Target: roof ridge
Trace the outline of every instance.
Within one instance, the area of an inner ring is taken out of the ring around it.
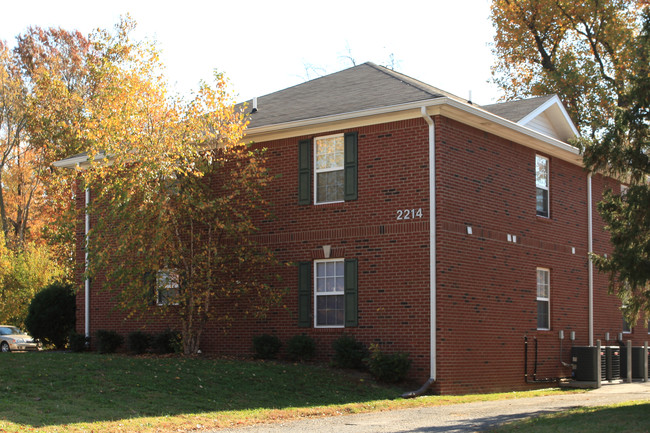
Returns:
[[[510,104],[522,102],[527,101],[532,101],[536,99],[543,99],[541,98],[549,99],[555,96],[558,96],[557,93],[548,93],[550,94],[532,96],[530,97],[523,97],[525,98],[507,100],[490,104],[483,105],[480,107],[485,107],[505,104],[511,103]]]
[[[364,63],[389,76],[428,94],[433,97],[446,96],[464,103],[468,103],[465,99],[461,98],[456,95],[409,76],[405,74],[383,66],[370,62]]]

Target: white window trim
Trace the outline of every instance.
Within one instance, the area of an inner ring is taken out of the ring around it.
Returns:
[[[537,330],[541,330],[546,331],[551,329],[551,318],[550,314],[551,310],[550,299],[550,291],[551,287],[550,274],[550,269],[538,267],[536,270],[536,282],[537,280],[537,274],[539,271],[543,271],[547,273],[548,279],[547,277],[548,285],[548,297],[542,297],[538,296],[537,291],[538,293],[537,281],[536,284],[536,302],[543,301],[547,303],[547,307],[548,327],[542,328],[537,327]],[[539,319],[536,317],[537,321]],[[536,306],[537,308],[537,303]]]
[[[314,279],[313,283],[314,301],[314,328],[319,328],[323,329],[332,328],[345,328],[345,316],[342,325],[318,325],[317,323],[318,317],[317,300],[319,296],[345,295],[345,286],[343,291],[339,292],[333,292],[318,294],[317,289],[317,265],[320,263],[334,262],[338,262],[345,263],[343,258],[337,258],[333,259],[314,260],[314,273],[313,271]],[[345,269],[344,271],[343,277],[345,282]]]
[[[323,173],[338,171],[344,171],[345,167],[344,163],[339,167],[336,168],[318,169],[317,160],[318,155],[316,141],[321,140],[332,138],[343,137],[344,139],[344,133],[335,134],[324,136],[318,136],[313,139],[313,153],[314,175],[314,204],[316,205],[336,203],[341,203],[346,200],[326,201],[318,201],[318,174]],[[344,144],[344,153],[345,151],[345,142]]]
[[[160,293],[160,289],[162,285],[160,281],[163,275],[167,275],[176,274],[178,279],[178,275],[177,271],[169,269],[164,269],[157,272],[156,279],[156,306],[176,305],[180,305],[178,301],[174,302],[161,302]],[[180,286],[178,282],[176,283],[170,282],[170,284],[164,287],[167,289],[175,289],[178,293],[180,289]]]
[[[539,188],[545,190],[547,193],[547,215],[545,216],[537,214],[537,205],[535,206],[536,212],[537,217],[550,219],[551,214],[550,205],[551,207],[550,192],[550,158],[536,153],[535,158],[535,185],[536,189]],[[547,171],[546,176],[546,186],[539,186],[537,183],[537,159],[538,157],[546,160],[546,167]]]

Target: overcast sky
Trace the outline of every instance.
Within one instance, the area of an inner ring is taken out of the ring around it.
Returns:
[[[96,28],[112,28],[123,14],[129,13],[138,24],[136,38],[157,39],[169,80],[178,92],[185,94],[196,87],[201,79],[210,80],[214,69],[225,72],[239,101],[273,92],[321,75],[352,66],[351,57],[357,64],[369,61],[386,66],[393,59],[396,70],[464,98],[472,94],[472,100],[480,105],[495,102],[500,95],[495,85],[489,83],[492,62],[491,45],[494,33],[489,17],[490,0],[368,1],[363,0],[293,1],[251,1],[141,0],[77,1],[33,0],[28,2],[4,1],[0,10],[0,39],[13,44],[15,37],[30,26],[75,28],[86,34]]]

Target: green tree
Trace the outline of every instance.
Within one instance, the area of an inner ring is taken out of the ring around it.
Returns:
[[[608,126],[600,139],[582,141],[585,165],[592,170],[601,172],[621,180],[627,187],[623,193],[608,190],[599,206],[599,210],[611,235],[610,239],[613,246],[613,254],[605,256],[594,256],[595,263],[600,270],[610,275],[610,290],[622,298],[628,320],[635,324],[641,314],[650,317],[650,91],[650,7],[644,11],[642,32],[634,40],[634,61],[630,69],[631,74],[630,85],[623,94],[629,104],[616,110],[613,122]]]
[[[565,104],[571,117],[583,135],[595,138],[613,116],[616,108],[629,105],[628,90],[630,79],[630,69],[634,60],[634,41],[640,29],[642,7],[646,0],[589,0],[577,2],[572,0],[492,0],[491,16],[496,32],[493,52],[496,58],[493,68],[493,81],[498,84],[505,93],[505,99],[511,99],[557,93]]]
[[[75,327],[75,292],[73,284],[58,282],[53,282],[38,292],[30,303],[25,321],[25,326],[29,334],[46,344],[52,344],[58,349],[65,348],[69,336]]]
[[[10,250],[4,245],[2,232],[0,234],[0,322],[22,327],[31,301],[38,291],[55,279],[62,277],[62,270],[53,259],[48,247],[44,245],[27,244],[21,251]]]
[[[121,306],[134,315],[153,310],[180,315],[184,353],[195,353],[199,348],[203,328],[210,318],[226,326],[235,315],[263,313],[279,294],[267,280],[277,262],[271,252],[255,243],[253,217],[266,218],[269,211],[261,192],[271,180],[262,154],[242,144],[245,121],[241,112],[236,112],[224,78],[216,73],[214,85],[202,84],[191,100],[168,96],[155,45],[134,43],[129,38],[130,22],[123,22],[115,34],[101,32],[95,42],[98,50],[108,55],[91,70],[97,83],[94,102],[88,106],[87,128],[89,168],[81,173],[83,186],[90,188],[93,198],[90,213],[98,219],[88,236],[90,261],[88,275],[102,281]]]

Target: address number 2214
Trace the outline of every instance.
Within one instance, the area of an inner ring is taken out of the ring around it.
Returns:
[[[420,208],[416,209],[401,209],[397,210],[397,220],[407,220],[419,218],[422,218],[423,214],[422,210],[423,209]]]

